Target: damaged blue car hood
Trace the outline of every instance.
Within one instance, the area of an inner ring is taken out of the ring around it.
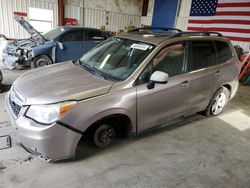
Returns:
[[[25,20],[21,17],[17,16],[14,16],[14,18],[27,32],[33,37],[39,38],[45,42],[46,41],[44,37],[31,25]]]

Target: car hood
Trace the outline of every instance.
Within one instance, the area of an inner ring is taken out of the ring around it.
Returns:
[[[93,75],[79,66],[75,65],[71,62],[59,63],[61,64],[52,65],[36,69],[28,72],[20,76],[13,84],[16,91],[17,91],[23,96],[24,100],[24,105],[39,104],[46,104],[53,103],[70,100],[81,100],[105,94],[109,91],[113,83],[113,82],[105,80],[94,75]]]
[[[21,17],[19,16],[14,16],[14,18],[27,32],[33,37],[35,36],[43,40],[44,42],[45,40],[45,38],[31,25],[25,20]]]

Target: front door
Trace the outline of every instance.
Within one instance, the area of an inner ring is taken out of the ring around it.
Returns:
[[[162,123],[183,117],[185,116],[187,109],[189,92],[190,88],[191,79],[188,72],[188,62],[187,47],[186,43],[175,43],[175,44],[166,46],[157,54],[138,78],[137,87],[137,128],[138,132],[148,129],[156,125],[162,124]],[[169,79],[167,84],[155,84],[155,87],[152,89],[148,89],[147,84],[149,81],[150,75],[155,71],[162,71],[169,74]]]
[[[75,31],[70,31],[60,36],[59,42],[61,42],[63,47],[63,49],[60,49],[59,44],[56,50],[56,62],[61,62],[71,60],[79,59],[84,53],[84,31],[82,30],[73,30]]]

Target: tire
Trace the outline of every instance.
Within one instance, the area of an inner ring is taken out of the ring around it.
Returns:
[[[111,126],[104,124],[103,124],[99,126],[95,129],[93,136],[93,141],[96,146],[102,148],[104,148],[110,145],[111,145],[112,142],[114,138],[115,134],[115,129]]]
[[[210,116],[215,116],[220,114],[221,113],[228,102],[230,94],[230,92],[226,87],[222,86],[215,94],[211,100],[206,110],[205,111],[205,115],[209,117]]]
[[[42,55],[35,57],[31,63],[31,69],[32,69],[36,68],[41,67],[52,64],[52,60],[46,55]]]

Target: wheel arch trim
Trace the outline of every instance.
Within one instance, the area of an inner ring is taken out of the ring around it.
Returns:
[[[90,121],[87,122],[87,126],[85,126],[81,129],[79,129],[83,132],[85,131],[94,124],[107,118],[110,118],[116,116],[122,116],[127,117],[130,123],[129,131],[133,131],[133,127],[136,127],[136,120],[133,120],[132,116],[129,113],[126,109],[120,108],[115,108],[113,109],[109,109],[101,112],[97,114],[88,120]]]

